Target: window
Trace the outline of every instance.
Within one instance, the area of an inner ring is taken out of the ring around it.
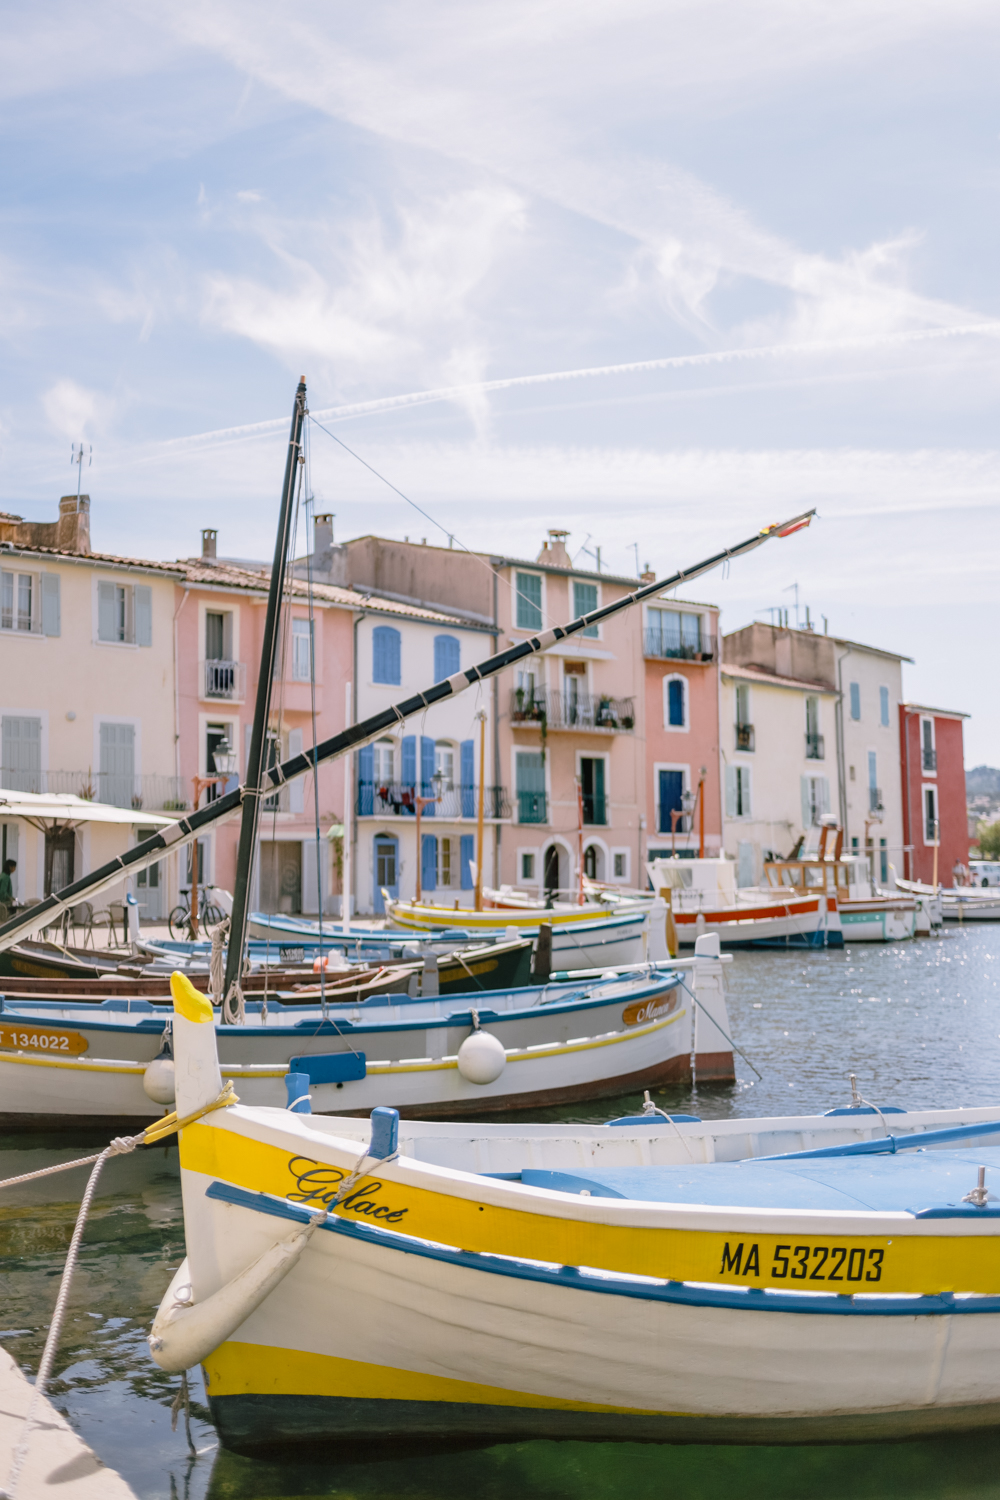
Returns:
[[[803,828],[818,827],[822,816],[830,810],[829,782],[827,778],[818,776],[802,776],[801,782],[802,822]]]
[[[541,604],[542,580],[539,575],[517,572],[515,576],[516,582],[516,624],[518,628],[533,630],[541,628],[543,622]]]
[[[681,677],[666,677],[664,681],[664,728],[687,729],[687,680]]]
[[[32,574],[3,571],[0,575],[0,625],[3,629],[28,633],[38,629],[33,613],[37,607],[37,595],[36,580]]]
[[[727,765],[726,770],[726,815],[735,818],[749,818],[751,814],[751,800],[750,767],[741,765]]]
[[[883,885],[887,885],[889,877],[889,866],[887,840],[886,838],[880,838],[879,845],[880,875],[880,880]]]
[[[588,825],[603,825],[607,823],[607,811],[605,791],[605,761],[603,757],[580,757],[580,775],[583,809],[583,824]]]
[[[587,846],[584,852],[584,873],[588,879],[594,880],[598,879],[598,858],[599,852],[596,846],[591,844]]]
[[[921,718],[920,724],[922,767],[924,771],[936,772],[935,726],[933,718]]]
[[[823,760],[826,752],[823,738],[819,732],[819,698],[812,696],[805,698],[806,738],[806,759]]]
[[[376,786],[390,786],[394,780],[394,742],[389,738],[382,738],[372,746],[373,756],[373,779]]]
[[[534,852],[522,852],[520,858],[520,880],[524,882],[534,882],[536,878],[535,874],[536,862],[536,856]]]
[[[41,732],[42,722],[40,718],[4,715],[0,721],[0,786],[11,790],[38,794],[42,792],[41,749]]]
[[[227,723],[207,723],[206,728],[206,737],[205,774],[209,776],[217,774],[214,757],[216,751],[224,741],[235,746],[235,726]],[[214,801],[239,784],[237,775],[226,782],[211,783],[205,790],[206,803]]]
[[[120,807],[131,807],[137,790],[135,774],[135,730],[133,724],[103,722],[99,727],[100,770],[99,775],[99,800]]]
[[[441,792],[450,792],[454,790],[454,747],[451,743],[444,741],[436,741],[434,755],[434,773],[436,777],[439,773],[442,779],[441,786]]]
[[[852,682],[849,686],[850,716],[853,721],[860,721],[861,713],[860,687],[857,682]]]
[[[755,749],[754,730],[751,718],[749,685],[744,683],[736,685],[735,692],[735,750],[751,752]]]
[[[226,616],[223,612],[207,611],[205,617],[205,659],[211,661],[220,661],[228,659],[225,640],[226,632]]]
[[[292,620],[292,678],[296,681],[311,681],[313,676],[312,630],[311,623],[308,619],[297,618]]]
[[[458,673],[460,669],[460,642],[456,637],[448,635],[439,635],[434,638],[434,681],[440,682]]]
[[[147,585],[122,585],[106,580],[98,580],[98,640],[103,643],[121,643],[149,647],[152,643],[152,605],[151,588]]]
[[[672,813],[681,813],[683,809],[684,773],[681,769],[659,769],[657,779],[658,807],[658,831],[662,833],[674,832],[674,826],[683,831],[683,823],[681,819],[672,820]]]
[[[703,653],[701,634],[701,615],[675,610],[650,608],[647,613],[647,623],[645,649],[647,655],[669,658],[694,660],[699,659]]]
[[[438,840],[438,857],[437,878],[439,886],[448,887],[452,886],[452,838],[443,837]]]
[[[573,581],[573,616],[576,618],[592,612],[598,608],[598,589],[596,584]],[[599,627],[595,624],[589,626],[580,633],[585,637],[596,638],[599,634]]]
[[[544,765],[541,753],[518,751],[516,755],[516,788],[519,823],[542,823],[547,822]]]
[[[879,690],[880,712],[880,724],[884,727],[888,727],[890,722],[889,711],[890,711],[889,696],[889,690],[887,686],[880,686]]]
[[[882,796],[878,784],[877,752],[869,750],[867,755],[868,767],[869,808],[872,812],[880,810],[882,804]]]
[[[399,685],[401,681],[401,667],[400,632],[394,628],[387,626],[377,626],[373,631],[373,682]]]
[[[925,786],[923,790],[924,820],[924,843],[933,845],[938,841],[939,833],[939,827],[937,805],[937,788],[932,786]]]
[[[623,850],[617,850],[613,852],[613,875],[616,880],[624,880],[628,878],[628,852]]]

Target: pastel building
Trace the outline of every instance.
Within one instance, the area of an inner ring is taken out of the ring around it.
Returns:
[[[718,856],[722,847],[719,714],[720,710],[718,607],[670,598],[660,598],[642,606],[642,645],[645,686],[645,775],[646,841],[648,858],[667,854],[692,855],[699,853],[703,826],[705,856]],[[652,575],[644,575],[643,582],[652,581]]]
[[[903,806],[904,858],[901,872],[907,878],[927,883],[954,884],[955,867],[968,865],[969,841],[964,761],[963,726],[966,714],[905,702],[898,706]]]
[[[845,847],[854,852],[867,852],[874,880],[883,885],[891,884],[893,870],[902,873],[905,841],[902,779],[898,736],[899,711],[902,700],[902,665],[911,658],[842,638],[831,637],[836,653],[836,685],[838,692],[837,735],[840,793],[838,812],[845,835]]]

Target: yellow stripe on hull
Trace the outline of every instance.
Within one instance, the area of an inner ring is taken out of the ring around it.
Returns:
[[[655,1411],[571,1401],[523,1391],[516,1391],[425,1373],[380,1366],[333,1356],[232,1341],[222,1344],[204,1363],[207,1391],[213,1400],[238,1395],[309,1396],[350,1400],[372,1400],[446,1402],[631,1415],[659,1415]]]
[[[763,1211],[702,1211],[720,1221],[719,1230],[603,1223],[587,1217],[565,1216],[507,1208],[477,1197],[437,1192],[395,1179],[391,1167],[386,1180],[366,1176],[336,1213],[360,1223],[381,1223],[397,1232],[465,1249],[686,1281],[745,1287],[872,1294],[1000,1293],[1000,1265],[996,1234],[970,1233],[964,1222],[945,1234],[931,1232],[908,1217],[858,1213],[857,1217],[890,1220],[885,1233],[846,1234],[846,1225],[833,1229],[761,1231],[750,1226],[765,1216]],[[315,1198],[305,1197],[289,1164],[303,1155],[217,1126],[198,1123],[182,1132],[181,1168],[248,1189],[327,1207],[346,1168],[332,1166]],[[819,1266],[833,1271],[839,1258],[839,1273],[832,1284],[811,1274]],[[774,1216],[801,1225],[806,1216],[791,1212]],[[319,1157],[305,1160],[323,1168]],[[651,1207],[636,1204],[637,1213]]]

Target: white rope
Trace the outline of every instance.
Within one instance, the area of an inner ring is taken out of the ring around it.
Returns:
[[[239,1025],[245,1024],[245,1002],[243,992],[238,979],[233,981],[223,1003],[223,1020],[226,1024]]]
[[[116,1138],[105,1151],[82,1158],[48,1167],[0,1181],[0,1190],[12,1186],[96,1162],[100,1157],[127,1153],[144,1143],[144,1132],[134,1137]]]
[[[224,990],[225,970],[224,948],[230,929],[231,919],[227,917],[211,932],[210,987],[213,1007],[219,1008],[222,1004]]]

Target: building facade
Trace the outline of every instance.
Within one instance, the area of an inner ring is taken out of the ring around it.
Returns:
[[[966,714],[903,702],[898,709],[903,807],[904,856],[901,872],[906,878],[927,883],[954,884],[957,867],[967,866],[969,855],[969,839],[964,762],[963,727]]]
[[[899,708],[902,701],[902,664],[912,659],[841,638],[832,638],[836,653],[837,717],[840,794],[839,816],[845,834],[845,849],[868,854],[874,880],[883,885],[890,884],[893,870],[901,873],[904,866],[904,833],[903,788],[898,739]]]

